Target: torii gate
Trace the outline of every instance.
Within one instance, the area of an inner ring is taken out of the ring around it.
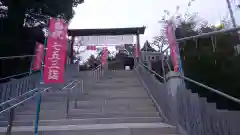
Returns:
[[[131,35],[136,36],[136,42],[138,54],[140,55],[140,34],[144,34],[145,30],[146,27],[144,25],[143,27],[139,27],[123,28],[117,28],[99,29],[69,29],[68,32],[68,36],[73,38],[70,39],[72,39],[70,47],[71,48],[70,57],[70,63],[73,64],[73,49],[74,41],[75,37],[84,36],[114,36],[127,35]],[[138,58],[135,59],[138,60]]]

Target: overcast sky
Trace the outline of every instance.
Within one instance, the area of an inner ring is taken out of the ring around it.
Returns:
[[[169,10],[172,15],[176,11],[176,7],[180,5],[179,13],[184,14],[187,10],[189,13],[198,12],[200,17],[212,24],[218,23],[220,19],[227,16],[230,17],[227,9],[226,0],[191,0],[193,1],[190,8],[188,8],[188,4],[190,0],[85,0],[85,2],[74,9],[76,13],[69,26],[69,28],[76,28],[80,29],[89,28],[107,28],[126,27],[147,26],[145,33],[141,38],[141,45],[147,40],[151,41],[153,36],[157,36],[159,32],[161,26],[158,22],[164,14],[163,10]],[[240,23],[240,10],[236,8],[235,4],[237,0],[230,0],[233,4],[233,8],[237,23]]]

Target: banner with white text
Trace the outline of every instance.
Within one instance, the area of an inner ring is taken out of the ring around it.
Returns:
[[[58,83],[64,83],[64,66],[66,57],[67,41],[67,26],[64,22],[63,20],[51,18],[49,23],[49,34],[47,42],[47,47],[46,51],[43,75],[43,80],[45,84]]]

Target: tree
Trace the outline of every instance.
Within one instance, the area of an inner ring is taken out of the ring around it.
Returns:
[[[28,23],[36,24],[36,21],[40,22],[45,25],[49,17],[48,16],[61,18],[67,21],[68,21],[72,18],[74,13],[73,12],[72,8],[78,4],[79,4],[84,1],[82,0],[60,0],[62,1],[56,0],[0,0],[1,6],[6,8],[1,10],[3,11],[7,11],[6,16],[3,22],[3,28],[1,28],[1,32],[2,34],[0,35],[2,38],[1,43],[2,41],[5,46],[6,44],[11,45],[11,47],[18,45],[19,45],[20,39],[19,35],[21,35],[24,22],[24,20]]]
[[[72,8],[83,2],[83,0],[60,0],[62,1],[56,0],[0,0],[0,47],[1,45],[0,53],[0,57],[12,56],[21,55],[33,55],[36,41],[44,42],[44,37],[43,28],[47,26],[47,21],[51,15],[51,17],[56,17],[64,19],[67,22],[73,17],[74,13]],[[7,76],[18,73],[26,72],[29,71],[30,59],[19,60],[5,60],[4,62],[0,61],[0,66],[6,70],[1,70],[0,76],[2,77]],[[14,65],[20,65],[17,70]]]
[[[162,52],[163,50],[164,45],[168,44],[167,43],[167,41],[163,33],[159,36],[155,36],[153,40],[153,45],[154,45],[158,47],[159,52]]]
[[[237,52],[238,45],[237,47],[238,42],[236,32],[226,33],[216,35],[211,37],[197,38],[198,39],[185,40],[179,43],[179,47],[184,73],[185,76],[221,91],[235,97],[239,98],[240,94],[239,90],[240,88],[240,84],[238,83],[240,71],[239,72],[240,65],[238,61],[240,61],[240,57]],[[204,24],[193,17],[188,20],[180,19],[176,25],[176,29],[175,34],[177,39],[196,35],[208,32],[217,31],[215,30],[225,29],[228,25],[218,28],[214,27],[210,25]],[[216,102],[218,108],[225,109],[240,109],[239,106],[228,100],[206,89],[192,83],[186,82],[188,88],[192,90],[192,92],[198,93],[201,97],[207,97],[209,102]]]
[[[87,65],[91,68],[94,68],[98,66],[100,62],[94,55],[90,55],[90,56],[87,61],[87,63],[86,61]]]

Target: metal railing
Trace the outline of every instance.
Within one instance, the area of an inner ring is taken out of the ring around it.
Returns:
[[[38,130],[40,114],[42,101],[42,96],[51,89],[53,88],[51,87],[47,87],[49,88],[43,88],[43,90],[36,88],[28,91],[17,97],[11,99],[4,102],[0,103],[0,107],[3,107],[8,106],[0,111],[0,115],[4,113],[9,112],[7,120],[8,118],[8,124],[6,134],[7,135],[11,135],[11,132],[14,120],[15,112],[18,110],[14,110],[20,105],[23,104],[28,101],[35,98],[36,106],[36,112],[34,126],[34,135],[36,135],[38,134]],[[70,108],[69,109],[70,104],[70,100],[74,94],[74,107],[77,108],[77,103],[79,99],[80,94],[83,92],[83,80],[75,80],[69,83],[61,89],[59,90],[63,91],[67,91],[66,97],[66,110],[65,114],[66,118],[69,116],[69,112]]]
[[[7,107],[1,110],[0,113],[1,114],[5,114],[3,113],[9,112],[8,120],[8,124],[7,128],[6,135],[11,135],[11,132],[13,124],[15,114],[15,110],[19,105],[23,104],[28,101],[36,97],[38,98],[37,103],[36,101],[37,108],[36,112],[36,116],[34,128],[34,133],[37,133],[37,129],[38,125],[39,117],[40,110],[41,98],[42,93],[48,91],[51,87],[47,88],[42,89],[44,90],[36,89],[38,88],[29,91],[19,96],[9,100],[1,103],[0,106],[3,107],[7,106]]]
[[[15,70],[14,73],[16,73],[16,74],[0,78],[0,102],[3,102],[9,100],[9,99],[17,97],[24,93],[25,93],[29,90],[34,89],[36,86],[36,84],[40,78],[40,73],[36,73],[36,71],[32,71],[31,68],[29,69],[29,73],[24,70],[26,72],[21,73],[17,73]],[[23,55],[19,56],[14,56],[0,57],[0,64],[3,68],[5,67],[7,71],[8,69],[9,63],[6,68],[5,62],[17,62],[14,60],[23,60],[27,62],[28,61],[30,62],[35,55]],[[32,66],[30,64],[30,66],[28,65],[30,67]],[[4,72],[5,70],[1,71]],[[14,66],[16,65],[11,65]],[[24,68],[26,68],[25,66]],[[10,73],[9,71],[8,73]],[[2,74],[1,72],[0,74]]]
[[[79,98],[82,93],[84,92],[83,84],[83,80],[75,80],[71,82],[61,89],[62,90],[67,90],[66,107],[66,118],[68,118],[69,114],[69,113],[70,100],[73,94],[74,97],[74,108],[77,108],[78,105],[77,104],[80,98]]]
[[[25,93],[29,90],[36,88],[36,84],[39,80],[40,78],[40,74],[38,73],[34,74],[31,74],[33,75],[23,77],[19,79],[15,79],[6,83],[1,83],[0,86],[0,102],[3,102],[15,97],[19,96],[24,93]]]
[[[92,73],[91,71],[90,76],[92,76],[95,81],[99,81],[100,79],[104,74],[106,69],[106,65],[103,65],[101,64],[96,67],[97,68],[92,69]]]
[[[236,27],[236,28],[225,29],[217,31],[210,32],[206,33],[203,33],[198,35],[181,38],[175,40],[178,42],[182,42],[188,40],[200,38],[203,38],[217,35],[218,34],[228,33],[233,32],[238,32],[236,31],[240,30],[240,27]],[[167,51],[170,47],[171,46],[167,46],[167,48],[166,48],[161,52],[163,53]]]
[[[136,68],[136,72],[140,78],[143,83],[145,87],[148,91],[158,110],[162,115],[166,122],[177,126],[179,132],[191,135],[236,135],[240,134],[240,129],[237,127],[240,123],[240,112],[236,111],[220,110],[216,109],[216,104],[207,102],[206,98],[200,97],[196,93],[192,93],[191,90],[186,90],[184,83],[179,86],[175,97],[173,97],[169,89],[168,83],[161,82],[156,79],[155,76],[163,77],[158,74],[150,69],[146,66],[140,63]],[[190,80],[186,77],[180,76],[175,76],[192,82],[207,89],[217,91],[214,89],[210,88],[203,84]],[[237,99],[228,95],[229,98],[239,103],[239,99]],[[217,93],[222,95],[226,97],[226,94],[219,91]]]
[[[52,85],[50,86],[46,85],[42,85],[36,84],[40,82],[40,78],[39,74],[32,74],[34,75],[24,77],[19,79],[15,79],[10,81],[9,82],[0,84],[1,95],[0,110],[0,115],[4,116],[0,118],[3,120],[7,119],[8,123],[6,134],[9,135],[11,134],[13,124],[14,120],[15,112],[18,112],[19,105],[21,105],[27,102],[27,101],[36,102],[36,106],[34,128],[34,134],[37,135],[38,133],[39,120],[40,116],[41,105],[44,101],[42,100],[42,96],[51,89],[51,91],[53,91],[52,87],[55,90],[66,91],[66,113],[65,111],[66,119],[69,115],[70,111],[69,107],[71,99],[74,98],[74,107],[77,108],[77,103],[79,99],[79,97],[84,91],[83,84],[84,80],[84,76],[83,79],[78,77],[82,75],[77,75],[78,79],[68,82],[65,86],[59,85]],[[72,79],[76,73],[74,74],[72,73],[78,71],[75,65],[69,65],[66,72],[68,75],[64,77],[68,81]],[[49,87],[47,88],[43,88],[43,90],[39,88],[35,88],[38,87]],[[40,86],[35,86],[35,85],[39,85]],[[5,121],[2,122],[5,123]]]

